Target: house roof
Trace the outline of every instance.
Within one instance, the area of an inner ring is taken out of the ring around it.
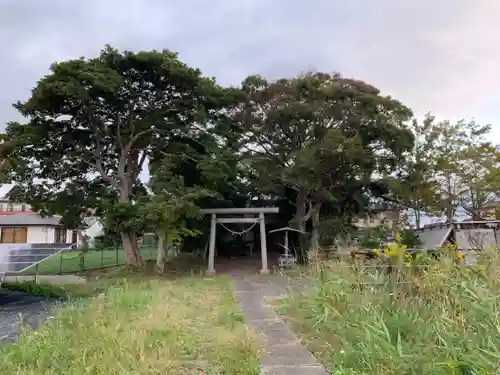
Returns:
[[[498,208],[500,206],[500,202],[498,201],[490,201],[479,207],[481,208],[476,209],[476,211],[486,210],[494,208]]]
[[[443,246],[443,245],[449,237],[453,229],[451,226],[447,228],[446,227],[433,230],[423,231],[417,234],[421,242],[421,247],[425,249],[433,249],[438,248]]]
[[[82,227],[84,228],[88,228],[95,224],[99,219],[96,217],[94,216],[84,217],[83,220]]]
[[[382,202],[380,203],[376,203],[370,206],[368,210],[376,212],[393,211],[401,211],[401,208],[397,206],[397,205],[393,203]]]
[[[16,215],[0,215],[0,227],[3,226],[55,226],[60,227],[64,226],[60,223],[61,218],[56,216],[48,217],[42,217],[37,214],[18,214]]]

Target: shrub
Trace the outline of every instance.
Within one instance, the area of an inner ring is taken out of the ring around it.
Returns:
[[[416,248],[421,247],[422,243],[419,237],[415,231],[410,229],[402,229],[400,235],[400,243],[405,245],[408,248]]]

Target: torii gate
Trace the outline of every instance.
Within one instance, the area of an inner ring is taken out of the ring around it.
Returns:
[[[211,215],[210,238],[209,247],[208,266],[207,275],[215,275],[215,255],[216,233],[216,224],[237,223],[259,223],[260,227],[261,255],[262,267],[260,271],[261,274],[269,274],[267,251],[267,247],[265,223],[265,214],[279,213],[279,207],[272,207],[250,208],[229,208],[203,209],[202,213]],[[247,216],[248,215],[255,215],[255,217],[240,217],[236,218],[232,217],[226,217],[218,218],[217,215],[233,215],[235,214]]]

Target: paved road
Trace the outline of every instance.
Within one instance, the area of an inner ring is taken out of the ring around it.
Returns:
[[[43,297],[34,296],[18,292],[6,291],[0,291],[0,345],[5,344],[13,343],[17,340],[21,328],[21,324],[32,329],[37,329],[48,319],[50,309],[55,306],[56,302],[52,300],[48,300]]]

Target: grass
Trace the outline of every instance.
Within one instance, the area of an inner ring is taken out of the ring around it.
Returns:
[[[2,289],[4,290],[17,291],[27,293],[33,295],[45,297],[49,298],[62,299],[69,299],[78,295],[73,295],[72,290],[72,286],[59,285],[45,284],[41,283],[37,283],[33,281],[24,281],[20,282],[2,282]]]
[[[73,300],[68,306],[57,311],[56,316],[36,332],[24,332],[17,344],[0,348],[0,373],[26,375],[90,374],[94,375],[155,374],[184,375],[192,374],[221,375],[259,375],[259,366],[256,343],[245,329],[228,280],[222,277],[205,279],[191,277],[173,281],[158,278],[147,282],[138,277],[128,277],[124,279],[115,278],[98,281],[101,293],[85,299]],[[103,282],[108,287],[102,291]]]
[[[34,267],[28,269],[23,274],[27,275],[36,274],[64,274],[81,272],[80,260],[82,252],[77,250],[56,254],[48,258],[39,264],[38,268]],[[109,249],[95,250],[93,249],[87,250],[84,256],[84,270],[89,270],[116,266],[125,264],[125,256],[123,248]],[[144,259],[154,259],[157,250],[153,248],[144,248],[140,250]]]
[[[111,273],[110,275],[90,282],[79,284],[51,284],[40,282],[38,283],[34,281],[12,281],[2,282],[2,290],[7,291],[15,291],[22,292],[37,296],[46,297],[52,299],[57,299],[61,301],[73,301],[78,298],[82,298],[91,297],[106,292],[111,286],[119,284],[124,280],[124,277],[114,277]],[[115,275],[126,276],[117,270]]]
[[[447,375],[500,374],[500,258],[497,252],[485,252],[477,265],[472,267],[458,266],[452,259],[430,260],[420,260],[428,267],[403,267],[393,275],[372,271],[378,268],[355,267],[351,265],[331,262],[322,264],[311,273],[318,286],[306,293],[291,295],[279,302],[278,310],[299,334],[302,340],[330,370],[333,375],[391,375],[418,374]]]

